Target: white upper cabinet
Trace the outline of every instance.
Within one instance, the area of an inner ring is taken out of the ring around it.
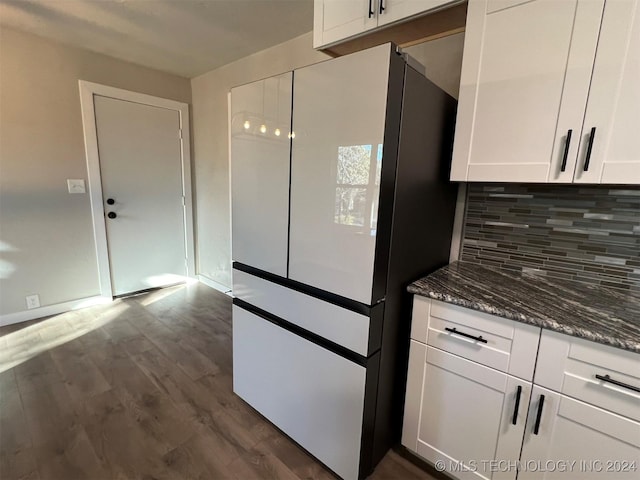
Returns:
[[[314,49],[361,33],[376,27],[377,23],[376,9],[378,0],[314,0]]]
[[[388,25],[437,8],[452,2],[452,0],[314,0],[314,37],[313,44],[314,48],[320,48],[360,34],[375,28]]]
[[[590,162],[586,171],[584,162],[577,166],[575,182],[596,183],[640,184],[640,145],[638,135],[640,128],[640,13],[637,0],[606,1],[597,53],[594,66],[581,141],[581,151],[587,149],[592,129],[594,133]]]
[[[424,12],[433,10],[444,5],[453,2],[449,0],[444,1],[440,0],[378,0],[378,26],[387,25],[391,23],[406,19],[413,16]]]
[[[477,0],[469,3],[451,179],[457,181],[640,183],[640,144],[631,141],[631,133],[640,118],[640,37],[637,14],[638,0],[564,0],[560,2],[545,0]]]
[[[231,115],[230,124],[231,146],[232,222],[232,254],[233,260],[285,277],[287,273],[289,163],[290,159],[290,143],[289,136],[291,117],[292,72],[234,88],[231,92]]]

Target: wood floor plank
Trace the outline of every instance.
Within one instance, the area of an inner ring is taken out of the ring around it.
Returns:
[[[79,343],[71,342],[54,349],[50,351],[51,356],[65,384],[70,395],[76,402],[81,403],[88,396],[92,396],[106,391],[111,389],[111,385],[106,379],[90,357],[83,348],[77,348]],[[76,348],[71,348],[72,344]]]
[[[195,335],[189,337],[188,340],[191,346],[199,352],[212,360],[220,369],[224,374],[232,374],[232,351],[231,347],[232,343],[230,336],[213,342],[209,336],[205,335]]]
[[[404,480],[437,480],[432,476],[407,460],[403,458],[395,451],[391,450],[386,455],[369,478],[369,480],[391,480],[400,478]]]
[[[251,451],[243,455],[230,464],[228,467],[238,480],[244,480],[254,478],[280,480],[299,480],[299,477],[293,472],[281,461],[276,456],[269,452],[266,453],[256,449],[252,449]]]
[[[262,438],[258,437],[251,431],[239,422],[233,417],[228,415],[226,409],[214,417],[215,428],[221,435],[241,453],[251,450]],[[256,418],[255,422],[251,425],[254,427],[260,422],[264,423],[265,427],[262,431],[265,438],[268,434],[266,430],[268,428],[266,422],[260,418]]]
[[[34,357],[24,361],[15,367],[15,373],[18,386],[22,394],[28,391],[37,390],[43,388],[47,388],[53,384],[61,383],[64,380],[55,366],[49,352],[46,351]]]
[[[155,438],[165,446],[164,451],[171,450],[186,440],[193,432],[193,426],[188,416],[181,411],[164,395],[160,392],[146,393],[141,395],[123,388],[116,388],[115,392],[127,411],[145,433],[149,437]]]
[[[20,391],[26,419],[26,423],[30,436],[40,478],[45,479],[80,478],[104,475],[104,472],[87,437],[78,413],[78,405],[74,404],[63,382],[59,382],[48,385],[39,385],[38,388],[23,390],[20,385]]]
[[[212,396],[224,407],[220,421],[224,422],[228,422],[234,431],[241,430],[250,434],[254,440],[251,446],[265,438],[272,433],[274,427],[252,408],[232,391],[232,377],[229,373],[224,375],[208,376],[202,377],[198,382],[205,386]]]
[[[267,452],[271,452],[291,470],[298,478],[305,479],[312,478],[318,480],[335,480],[335,476],[316,461],[311,461],[309,454],[291,440],[277,431],[275,435],[271,435],[254,447],[263,453]]]
[[[100,347],[92,349],[88,354],[108,383],[112,386],[117,386],[130,387],[135,390],[139,390],[142,392],[154,391],[154,386],[148,379],[139,369],[122,346],[116,343],[107,342]]]
[[[18,390],[18,388],[15,373],[15,368],[11,368],[11,369],[0,372],[0,402],[2,402],[4,396],[12,393]]]
[[[38,480],[40,477],[37,468],[37,463],[31,448],[27,448],[8,453],[0,453],[0,478],[7,480]]]
[[[37,461],[39,476],[42,480],[78,479],[89,479],[108,478],[107,474],[99,460],[83,427],[65,432],[54,442],[48,442],[34,447],[34,453]]]
[[[179,368],[167,357],[158,350],[149,350],[133,357],[133,359],[142,371],[153,381],[157,388],[169,397],[175,404],[189,415],[194,422],[204,425],[212,425],[214,416],[224,408],[200,383],[195,382]]]
[[[232,479],[233,475],[227,466],[227,463],[220,459],[219,445],[215,437],[207,433],[198,432],[184,443],[164,456],[163,461],[169,471],[173,473],[179,478],[183,478],[203,480],[218,479]]]
[[[119,318],[104,325],[102,328],[111,338],[115,342],[122,342],[135,337],[140,336],[140,331],[124,318]],[[127,311],[127,318],[131,318],[131,313]]]
[[[206,375],[215,374],[221,369],[212,361],[193,348],[176,333],[172,332],[167,332],[161,333],[154,330],[145,334],[152,343],[167,356],[176,359],[176,365],[186,373],[191,379],[196,380]]]
[[[73,342],[79,346],[87,351],[89,351],[96,347],[100,347],[111,340],[110,336],[101,328],[97,328],[87,332],[83,335],[77,338],[77,340]]]
[[[163,478],[164,464],[161,457],[172,449],[165,441],[150,434],[130,416],[114,390],[95,396],[87,402],[85,412],[85,422],[87,434],[94,450],[107,474],[107,478]]]
[[[27,336],[16,337],[17,331],[3,337],[7,344],[6,348],[0,350],[0,369],[5,370],[26,362],[40,355],[46,348],[45,343],[39,334],[37,330],[30,330],[31,333]],[[36,372],[37,368],[32,371]]]
[[[163,395],[156,385],[152,382],[129,356],[120,356],[108,362],[97,361],[97,365],[110,385],[114,387],[114,392],[131,417],[142,427],[149,436],[163,440],[165,444],[165,452],[174,448],[188,438],[191,434],[188,417],[176,408],[167,396]]]
[[[0,373],[0,479],[38,479],[37,466],[33,453],[30,434],[25,426],[26,421],[22,404],[13,369]]]
[[[7,390],[3,391],[0,412],[0,454],[5,455],[12,454],[22,450],[31,448],[31,438],[28,431],[25,427],[26,421],[20,394],[17,388],[10,389],[7,384]]]
[[[68,392],[64,383],[60,381],[36,389],[20,390],[28,430],[34,447],[48,443],[57,443],[63,435],[72,434],[80,427],[78,404],[73,401]]]

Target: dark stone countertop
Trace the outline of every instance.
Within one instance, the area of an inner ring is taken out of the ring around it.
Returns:
[[[410,285],[407,290],[412,293],[551,330],[635,352],[640,354],[640,294],[576,282],[554,279],[539,275],[505,271],[470,263],[458,261],[444,267]]]

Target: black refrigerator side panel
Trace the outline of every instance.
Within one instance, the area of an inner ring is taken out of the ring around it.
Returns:
[[[402,100],[406,62],[401,57],[393,52],[390,57],[388,87],[382,161],[376,241],[372,287],[372,304],[384,299],[387,290],[386,285],[388,276],[389,252],[391,241],[397,165],[401,118]]]
[[[448,263],[458,185],[449,182],[456,104],[455,100],[409,66],[406,70],[393,213],[382,340],[374,448],[374,464],[381,459],[389,448],[399,442],[402,426],[402,414],[407,371],[411,308],[410,295],[405,291],[408,284],[420,277]]]

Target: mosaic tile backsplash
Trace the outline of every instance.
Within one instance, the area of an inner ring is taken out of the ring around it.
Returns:
[[[533,273],[640,292],[640,187],[491,184],[468,184],[463,241],[460,260],[512,270]]]

